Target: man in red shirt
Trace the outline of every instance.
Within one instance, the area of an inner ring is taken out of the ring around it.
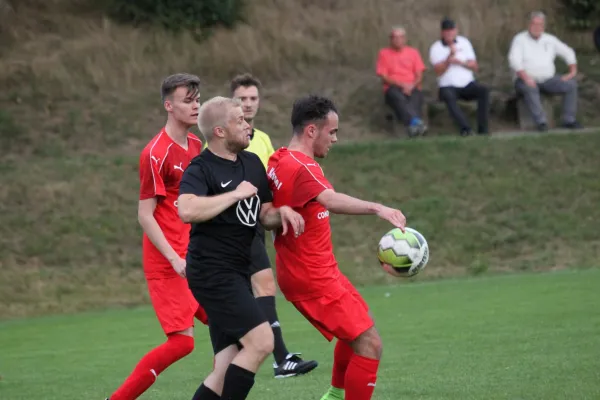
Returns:
[[[162,328],[167,337],[167,341],[146,354],[139,362],[132,373],[109,400],[132,400],[137,398],[153,384],[160,373],[173,363],[191,353],[194,347],[193,329],[195,317],[207,325],[207,315],[194,298],[187,284],[185,257],[189,240],[190,225],[183,222],[178,215],[177,203],[180,181],[184,171],[192,159],[200,153],[202,146],[200,139],[188,131],[197,123],[199,104],[199,77],[187,74],[176,74],[166,78],[161,85],[162,100],[167,114],[166,126],[144,147],[139,159],[140,191],[138,210],[138,219],[143,231],[143,267],[152,304]]]
[[[338,118],[336,107],[329,99],[317,96],[308,96],[294,102],[291,120],[294,134],[288,148],[281,148],[272,155],[269,161],[267,173],[275,207],[290,206],[302,216],[305,222],[304,233],[298,237],[277,234],[275,239],[277,280],[283,294],[324,336],[327,340],[338,339],[335,349],[331,387],[321,400],[367,400],[371,398],[375,385],[382,345],[367,305],[359,293],[339,269],[333,253],[329,220],[329,212],[352,215],[375,214],[403,230],[405,225],[405,217],[400,211],[382,205],[361,200],[335,191],[324,175],[315,158],[324,158],[333,144],[337,142]]]
[[[406,44],[406,33],[404,28],[395,26],[390,33],[390,46],[380,50],[377,61],[376,70],[377,75],[382,79],[385,96],[385,101],[393,110],[397,119],[407,127],[409,136],[413,137],[425,133],[427,128],[421,118],[423,96],[421,91],[423,72],[426,68],[418,50]]]

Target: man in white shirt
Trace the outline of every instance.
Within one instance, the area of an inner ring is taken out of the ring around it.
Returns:
[[[547,130],[548,122],[540,98],[540,92],[554,95],[563,94],[562,113],[562,126],[573,129],[582,128],[576,120],[577,104],[577,82],[575,78],[577,71],[577,62],[574,50],[553,35],[544,32],[545,26],[545,15],[541,12],[533,12],[530,16],[528,30],[519,33],[513,38],[508,56],[510,68],[514,71],[514,80],[517,93],[523,96],[524,101],[540,131]],[[556,56],[562,57],[569,66],[569,72],[563,76],[556,75],[555,60]]]
[[[439,98],[446,103],[449,113],[459,128],[461,136],[467,136],[471,134],[472,130],[469,122],[458,105],[457,100],[472,101],[477,101],[478,105],[477,114],[478,134],[488,134],[489,104],[489,89],[475,80],[474,72],[479,71],[475,53],[470,41],[465,36],[459,36],[454,22],[446,17],[441,23],[441,39],[433,43],[429,51],[430,62],[433,66],[436,73],[439,90]]]

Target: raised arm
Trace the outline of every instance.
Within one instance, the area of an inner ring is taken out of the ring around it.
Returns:
[[[442,56],[438,42],[436,42],[430,47],[429,56],[430,62],[433,66],[435,72],[438,77],[445,73],[452,63],[455,53],[455,48],[451,45],[451,50],[448,56]]]
[[[402,212],[385,206],[380,204],[366,201],[341,193],[336,192],[332,189],[326,189],[319,194],[315,199],[330,211],[337,214],[364,215],[370,215],[374,214],[387,221],[404,231],[406,219]]]
[[[241,199],[236,191],[234,191],[214,196],[199,196],[192,194],[183,194],[178,197],[178,210],[180,218],[187,223],[194,223],[203,222],[211,219],[221,213]]]
[[[253,185],[248,182],[244,181],[237,186],[235,190],[218,195],[211,196],[207,196],[206,184],[196,172],[192,171],[188,168],[182,179],[182,183],[178,200],[178,210],[180,218],[187,223],[194,223],[203,222],[211,219],[218,215],[234,204],[239,201],[256,195],[257,190]],[[187,178],[185,176],[190,171]]]

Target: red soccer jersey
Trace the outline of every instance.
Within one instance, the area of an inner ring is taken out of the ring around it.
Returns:
[[[273,194],[273,203],[274,207],[289,206],[302,215],[305,221],[305,232],[296,239],[293,234],[277,235],[275,240],[277,277],[281,291],[289,301],[300,301],[322,296],[330,291],[331,284],[341,276],[333,251],[328,210],[314,199],[325,189],[334,189],[325,177],[321,168],[315,160],[298,151],[290,151],[286,148],[280,148],[271,157],[268,164],[267,173]]]
[[[179,185],[184,171],[192,159],[201,152],[202,146],[200,139],[191,133],[188,134],[188,149],[186,150],[171,139],[163,128],[146,146],[141,153],[139,162],[140,168],[140,200],[157,197],[157,205],[153,215],[170,245],[181,257],[185,257],[189,240],[190,225],[183,223],[178,214],[177,201],[179,194]],[[144,233],[143,238],[143,267],[147,278],[152,279],[172,277],[178,276],[168,261]]]

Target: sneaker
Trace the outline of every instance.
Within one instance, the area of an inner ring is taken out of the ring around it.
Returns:
[[[332,386],[331,386],[327,392],[322,396],[320,400],[344,400],[345,395],[343,389],[336,388]]]
[[[412,125],[407,128],[408,134],[409,137],[412,138],[417,137],[420,133],[420,127],[417,125]]]
[[[414,118],[411,122],[407,129],[409,137],[416,137],[416,136],[425,134],[427,130],[427,127],[422,120],[418,118]]]
[[[575,121],[573,122],[568,123],[564,123],[563,122],[562,127],[569,129],[573,129],[574,130],[579,129],[583,129],[583,127],[579,122]]]
[[[313,360],[307,361],[302,360],[299,356],[302,353],[290,353],[283,362],[278,366],[275,362],[273,365],[275,378],[285,378],[297,376],[305,374],[313,370],[318,366],[318,362]]]

